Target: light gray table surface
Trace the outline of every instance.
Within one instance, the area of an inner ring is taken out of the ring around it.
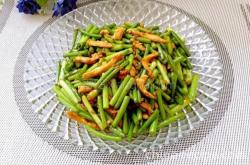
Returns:
[[[224,44],[228,52],[233,65],[234,81],[232,100],[224,116],[217,126],[204,138],[199,142],[183,151],[170,156],[162,156],[159,160],[152,161],[147,164],[173,164],[177,165],[196,164],[235,164],[246,165],[250,164],[250,98],[250,35],[250,1],[246,0],[202,0],[198,1],[192,0],[183,1],[179,0],[161,0],[167,3],[178,7],[188,12],[197,17],[207,24],[220,38]],[[50,18],[50,16],[28,15],[20,14],[14,5],[10,0],[5,0],[7,4],[0,13],[0,97],[0,108],[0,164],[42,164],[98,164],[89,160],[83,160],[70,155],[56,149],[36,135],[22,117],[15,101],[15,95],[13,87],[13,80],[14,70],[17,58],[22,48],[25,44],[28,38],[46,21]]]

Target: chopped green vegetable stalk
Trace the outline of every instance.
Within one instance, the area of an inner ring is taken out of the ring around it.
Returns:
[[[140,25],[139,23],[125,22],[124,25],[126,28],[135,28]]]
[[[138,108],[137,111],[137,118],[139,121],[142,120],[142,110]]]
[[[85,106],[90,114],[93,118],[94,120],[101,130],[105,130],[104,129],[103,125],[100,119],[92,107],[87,98],[84,94],[82,97],[82,100]]]
[[[62,65],[61,67],[61,61],[59,61],[57,67],[57,75],[56,82],[58,85],[60,78],[60,74]]]
[[[87,41],[89,38],[89,36],[85,35],[83,35],[80,39],[79,44],[82,46],[84,46]],[[90,24],[86,29],[87,33],[88,32],[92,33],[98,28],[94,26],[95,25]]]
[[[172,115],[173,115],[178,112],[179,112],[187,106],[190,102],[189,100],[184,100],[184,103],[181,105],[177,105],[169,110],[169,114]]]
[[[176,69],[177,75],[180,77],[177,77],[181,80],[183,80],[183,76],[181,64],[180,63],[176,63]]]
[[[198,87],[199,76],[196,74],[194,75],[193,76],[191,86],[190,86],[188,95],[191,101],[194,101],[197,95]]]
[[[164,68],[162,64],[161,65],[160,61],[156,60],[158,61],[156,61],[157,67],[159,70],[163,78],[163,79],[166,83],[167,84],[171,83],[170,82],[169,77],[168,79],[166,68]]]
[[[132,119],[135,124],[138,124],[139,121],[136,113],[132,113]]]
[[[192,83],[192,73],[190,69],[183,68],[184,79],[186,84],[189,85]]]
[[[103,101],[101,96],[98,96],[97,99],[97,104],[98,110],[101,120],[103,128],[106,128],[107,127],[107,123],[104,110],[103,107]]]
[[[150,50],[150,44],[144,44],[146,45],[146,49],[144,53],[144,57],[149,54]]]
[[[156,78],[158,77],[159,73],[158,69],[154,69],[153,72],[153,77]]]
[[[130,44],[113,44],[113,46],[111,50],[114,51],[118,51],[124,49],[130,48],[133,46]],[[116,40],[116,42],[117,42],[117,41]]]
[[[130,79],[130,76],[126,76],[124,80],[122,82],[117,91],[112,98],[110,102],[110,105],[113,106],[115,105],[119,98],[123,90]]]
[[[171,99],[171,98],[168,94],[163,91],[161,91],[162,96],[166,101],[170,101]]]
[[[117,136],[112,136],[102,132],[100,132],[94,129],[87,125],[85,125],[85,127],[89,132],[95,136],[105,140],[117,141],[121,141],[123,139],[121,137]]]
[[[88,53],[88,50],[82,50],[80,51],[70,51],[65,53],[64,56],[65,57],[69,57],[80,56],[84,55],[84,56],[88,55],[89,51]]]
[[[152,41],[148,39],[143,37],[139,37],[137,38],[139,42],[140,40],[140,42],[150,44],[151,42]]]
[[[80,81],[76,83],[75,82],[74,87],[84,86],[88,86],[94,88],[95,88],[96,82],[90,81]]]
[[[117,109],[118,108],[119,108],[124,99],[125,95],[126,96],[133,85],[135,81],[135,79],[134,78],[130,78],[130,79],[122,91],[114,107]]]
[[[118,89],[117,82],[115,78],[111,79],[111,87],[113,96],[114,96]]]
[[[164,111],[162,96],[161,92],[158,88],[157,93],[157,98],[160,110],[161,116],[162,119],[165,120],[167,118],[166,113],[165,109]]]
[[[75,29],[74,32],[73,36],[73,40],[71,49],[72,51],[75,47],[78,34],[79,30],[77,29]]]
[[[188,91],[186,83],[184,81],[180,81],[182,87],[177,87],[177,88],[183,95],[187,95],[188,93]]]
[[[132,53],[133,52],[132,48],[127,48],[129,49],[125,49],[121,51],[115,53],[111,55],[105,57],[105,60],[111,60],[114,56],[121,55],[125,56]]]
[[[54,85],[52,89],[53,89],[53,90],[56,94],[58,99],[60,99],[59,101],[63,103],[64,105],[64,102],[66,106],[76,112],[80,111],[79,110],[76,106],[73,105],[73,101],[69,98],[66,96],[65,95],[61,90],[61,89],[58,85]]]
[[[187,55],[188,56],[190,56],[191,55],[189,51],[185,45],[184,41],[183,41],[177,33],[172,30],[171,33],[173,37],[174,38],[175,38],[180,45]]]
[[[105,111],[104,111],[106,119],[107,119],[107,125],[110,126],[113,121],[113,118]]]
[[[134,55],[132,54],[128,56],[128,60],[129,64],[125,67],[126,70],[130,70],[131,69],[134,57]]]
[[[178,91],[177,93],[177,96],[175,98],[177,103],[179,104],[183,104],[184,103],[184,99],[182,95],[182,93],[181,95]]]
[[[133,129],[133,134],[135,137],[138,133],[139,127],[139,123],[136,123]]]
[[[161,87],[161,88],[163,91],[167,90],[167,87],[161,75],[160,74],[159,79]]]
[[[88,32],[81,28],[79,28],[79,30],[82,34],[87,36],[90,37],[95,37],[93,38],[98,39],[102,37],[101,35]]]
[[[157,109],[155,110],[154,111],[148,119],[149,120],[145,121],[138,131],[139,134],[141,134],[144,130],[148,128],[153,121],[159,116],[159,112]]]
[[[150,86],[149,89],[150,93],[154,93],[155,91],[155,90],[154,86]],[[154,106],[155,102],[155,100],[154,99],[150,99],[150,105],[153,106]]]
[[[137,90],[134,88],[132,93],[132,97],[135,103],[139,103],[138,102]]]
[[[133,133],[134,127],[135,126],[133,122],[131,122],[129,127],[128,136],[127,134],[128,138],[128,141],[131,142],[133,137]]]
[[[150,126],[149,130],[149,134],[152,136],[155,136],[157,134],[158,124],[158,118],[156,118],[152,123]]]
[[[173,71],[171,74],[171,96],[172,98],[176,95],[175,94],[177,83],[177,76]]]
[[[93,119],[90,115],[90,114],[83,110],[78,104],[74,103],[71,99],[66,96],[65,95],[61,88],[59,86],[55,85],[54,87],[53,85],[53,90],[57,95],[58,100],[68,108],[72,111],[76,112],[77,113],[81,113],[84,118],[89,120],[93,120]]]
[[[125,137],[125,135],[120,129],[112,127],[110,127],[110,131],[116,135],[116,136],[121,137]]]
[[[65,74],[66,70],[65,69],[67,62],[66,60],[62,60],[61,62],[60,60],[61,65],[60,69],[61,67],[59,75],[59,80],[63,80],[65,76],[66,72]]]
[[[69,98],[70,97],[75,103],[82,101],[81,100],[81,99],[79,95],[78,95],[76,90],[75,89],[70,83],[70,82],[62,80],[59,81],[60,86],[62,86],[63,90],[64,88],[67,93]]]
[[[108,86],[108,98],[112,98],[113,96],[111,87]]]
[[[80,79],[82,74],[86,71],[88,66],[86,65],[84,65],[83,68],[79,69],[75,72],[72,74],[69,73],[67,76],[67,79],[71,81],[73,80]]]
[[[81,111],[77,114],[79,114],[79,116],[85,119],[92,121],[94,121],[92,117],[88,112],[84,111]]]
[[[96,88],[101,87],[107,83],[114,77],[117,75],[120,70],[121,69],[125,67],[128,63],[128,61],[124,61],[121,65],[120,63],[120,67],[118,68],[113,69],[111,73],[107,73],[109,74],[102,79],[98,79],[100,80],[100,83],[98,82],[97,81]]]
[[[130,100],[130,97],[128,96],[127,95],[124,99],[120,108],[118,111],[118,112],[112,124],[113,127],[116,127],[121,120],[126,110]]]
[[[128,115],[126,111],[123,117],[123,133],[127,135],[129,130],[128,119]]]
[[[115,70],[114,68],[110,68],[109,70],[102,74],[102,75],[98,81],[97,82],[95,88],[99,88],[100,85],[108,76],[109,75]]]
[[[181,113],[179,114],[178,114],[175,116],[170,117],[167,119],[163,121],[159,124],[159,128],[162,128],[167,126],[172,123],[176,122],[178,119],[183,119],[181,118],[185,117],[185,114]]]
[[[145,28],[138,26],[137,29],[142,32],[146,32],[149,33],[153,31],[150,29]]]
[[[173,53],[173,43],[170,38],[169,36],[166,37],[167,43],[167,49],[169,54],[172,55]]]
[[[88,68],[86,72],[87,72],[91,71],[95,69],[103,63],[103,60],[101,60],[97,63],[96,63],[90,67]]]
[[[136,91],[137,93],[136,97],[137,95],[137,102],[140,103],[141,101],[141,93],[138,88]]]
[[[185,61],[187,59],[183,56],[179,56],[175,58],[174,61],[175,64],[180,63]]]
[[[103,107],[104,109],[108,109],[109,107],[109,97],[108,99],[109,96],[108,91],[108,87],[109,86],[105,85],[102,91],[103,101]]]
[[[130,39],[134,37],[130,34],[125,34],[125,38]]]

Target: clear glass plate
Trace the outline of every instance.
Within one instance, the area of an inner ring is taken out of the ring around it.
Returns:
[[[180,138],[185,136],[193,129],[199,126],[200,122],[204,120],[209,113],[215,109],[216,103],[218,101],[222,87],[222,64],[214,43],[201,27],[193,20],[184,14],[164,4],[154,1],[115,0],[95,2],[77,9],[58,19],[45,30],[37,39],[29,53],[25,65],[24,76],[25,88],[29,101],[32,105],[32,108],[46,126],[61,137],[73,143],[73,144],[87,148],[91,150],[99,150],[106,153],[119,152],[117,153],[144,152],[148,149],[153,149],[160,148],[164,145],[175,142]],[[157,136],[153,137],[142,135],[136,138],[130,143],[126,141],[118,142],[105,141],[101,139],[89,135],[83,126],[66,118],[64,113],[65,107],[57,101],[51,88],[55,81],[57,62],[63,57],[63,53],[70,48],[73,36],[73,28],[80,26],[85,27],[91,23],[100,26],[105,24],[114,22],[120,24],[126,21],[142,22],[146,25],[159,25],[163,31],[166,27],[171,27],[183,36],[192,54],[190,58],[194,65],[193,72],[200,75],[198,96],[195,103],[191,104],[192,112],[188,112],[183,108],[187,118],[172,124],[167,128],[161,129]]]

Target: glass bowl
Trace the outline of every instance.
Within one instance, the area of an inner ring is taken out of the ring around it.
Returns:
[[[87,148],[90,150],[99,150],[106,153],[119,152],[117,153],[144,152],[150,149],[157,149],[165,145],[172,143],[185,136],[192,130],[199,126],[209,113],[215,109],[216,103],[218,101],[222,87],[222,64],[214,43],[208,35],[193,19],[171,7],[156,1],[109,0],[107,1],[97,1],[77,9],[58,19],[48,27],[37,39],[34,43],[29,53],[25,64],[24,75],[24,86],[27,93],[28,100],[32,105],[33,110],[50,130],[57,133],[57,135],[67,140],[76,145]],[[70,48],[73,36],[73,29],[80,26],[85,27],[90,23],[100,26],[105,24],[114,22],[121,25],[124,21],[143,22],[145,26],[152,25],[159,25],[162,30],[171,27],[183,36],[191,53],[190,59],[194,65],[193,72],[200,75],[198,95],[195,103],[191,104],[192,112],[187,112],[184,108],[183,111],[186,115],[186,118],[178,121],[159,131],[158,135],[154,137],[141,135],[136,138],[131,142],[124,141],[118,142],[106,141],[90,135],[82,125],[68,119],[64,113],[65,107],[58,102],[51,88],[55,82],[57,62],[63,57],[63,53]]]

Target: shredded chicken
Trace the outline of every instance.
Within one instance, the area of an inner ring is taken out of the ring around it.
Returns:
[[[136,79],[136,82],[138,87],[143,94],[147,97],[152,99],[156,99],[156,97],[148,91],[147,90],[145,87],[146,82],[148,78],[148,76],[146,75],[145,75],[141,76],[141,77]]]
[[[133,39],[132,42],[133,47],[136,49],[138,49],[142,51],[145,51],[147,49],[142,45],[143,44],[138,41]]]
[[[138,64],[138,60],[134,58],[133,62],[132,63],[134,67],[135,65],[135,68]]]
[[[91,127],[95,129],[99,130],[99,129],[98,125],[85,119],[81,117],[77,114],[74,112],[67,111],[66,114],[67,112],[67,117],[70,119],[74,120],[81,124],[90,126]]]
[[[102,57],[103,57],[103,52],[98,52],[93,54],[92,53],[91,57],[87,57],[79,56],[75,57],[74,61],[80,63],[82,63],[90,65],[96,63],[96,61]]]
[[[166,43],[166,41],[167,40],[163,39],[157,35],[146,33],[141,32],[134,30],[129,30],[128,32],[133,35],[143,37],[155,42],[164,43]]]
[[[135,77],[137,73],[137,72],[134,66],[132,66],[130,70],[130,75],[133,77]]]
[[[115,31],[113,37],[113,39],[117,40],[121,40],[126,29],[123,27],[118,27]]]
[[[127,70],[123,69],[122,71],[121,69],[118,75],[119,80],[120,79],[124,79],[126,76],[127,75],[129,74],[129,70]]]
[[[110,32],[106,29],[102,29],[100,32],[100,33],[102,36],[110,34],[108,33]]]
[[[106,111],[114,118],[115,118],[118,112],[119,111],[116,111],[113,107],[109,107]]]
[[[141,108],[145,109],[148,113],[149,114],[150,114],[154,111],[153,110],[150,104],[146,102],[141,102],[140,105]]]
[[[117,55],[115,56],[108,62],[107,63],[100,66],[96,68],[95,69],[88,72],[85,72],[82,76],[84,80],[88,80],[87,79],[101,75],[102,73],[106,71],[110,68],[114,66],[117,62],[123,59],[123,55]]]
[[[145,33],[135,30],[128,30],[127,32],[135,36],[140,36],[141,38],[144,34]]]
[[[90,92],[91,90],[92,92],[92,88],[88,86],[79,86],[78,89],[78,93],[80,93],[85,94]]]
[[[144,36],[142,37],[144,37],[155,42],[164,43],[166,43],[166,40],[161,38],[161,37],[158,36],[153,34],[145,33],[144,32]]]
[[[112,44],[104,41],[95,41],[90,39],[87,41],[87,45],[92,46],[106,48],[112,48]]]
[[[154,52],[142,58],[142,62],[141,60],[143,66],[147,71],[149,76],[152,77],[153,76],[153,72],[150,68],[150,63],[154,58],[158,57],[158,52]]]

